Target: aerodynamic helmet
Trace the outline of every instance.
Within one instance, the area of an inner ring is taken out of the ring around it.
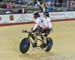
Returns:
[[[37,12],[36,12],[32,15],[34,15],[34,18],[40,17],[40,14]]]
[[[45,16],[49,17],[49,13],[48,12],[44,12],[44,16]]]

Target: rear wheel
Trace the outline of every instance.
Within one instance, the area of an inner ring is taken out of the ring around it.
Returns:
[[[26,53],[28,50],[30,46],[30,42],[28,38],[25,38],[21,41],[20,45],[20,49],[21,53]]]
[[[47,38],[47,43],[45,49],[46,47],[45,51],[48,52],[50,51],[53,45],[53,41],[52,38]]]

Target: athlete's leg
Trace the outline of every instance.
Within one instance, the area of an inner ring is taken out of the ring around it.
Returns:
[[[47,41],[47,37],[49,34],[51,30],[48,28],[44,30],[45,35],[42,37],[43,41],[41,46],[44,47],[46,46]]]

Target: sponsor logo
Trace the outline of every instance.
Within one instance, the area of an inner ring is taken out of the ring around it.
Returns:
[[[12,15],[10,15],[9,18],[11,21],[14,20],[14,16]]]

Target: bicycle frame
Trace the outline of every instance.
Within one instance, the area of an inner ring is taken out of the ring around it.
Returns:
[[[32,40],[35,41],[32,39],[31,41],[30,36],[32,38],[31,34],[32,35],[37,33],[34,33],[26,31],[24,32],[29,34],[28,35],[27,37],[31,44],[33,45],[33,44]],[[36,37],[35,36],[36,39],[42,42],[43,42],[43,40]],[[41,36],[39,37],[43,36],[45,36],[40,34],[37,36]]]

